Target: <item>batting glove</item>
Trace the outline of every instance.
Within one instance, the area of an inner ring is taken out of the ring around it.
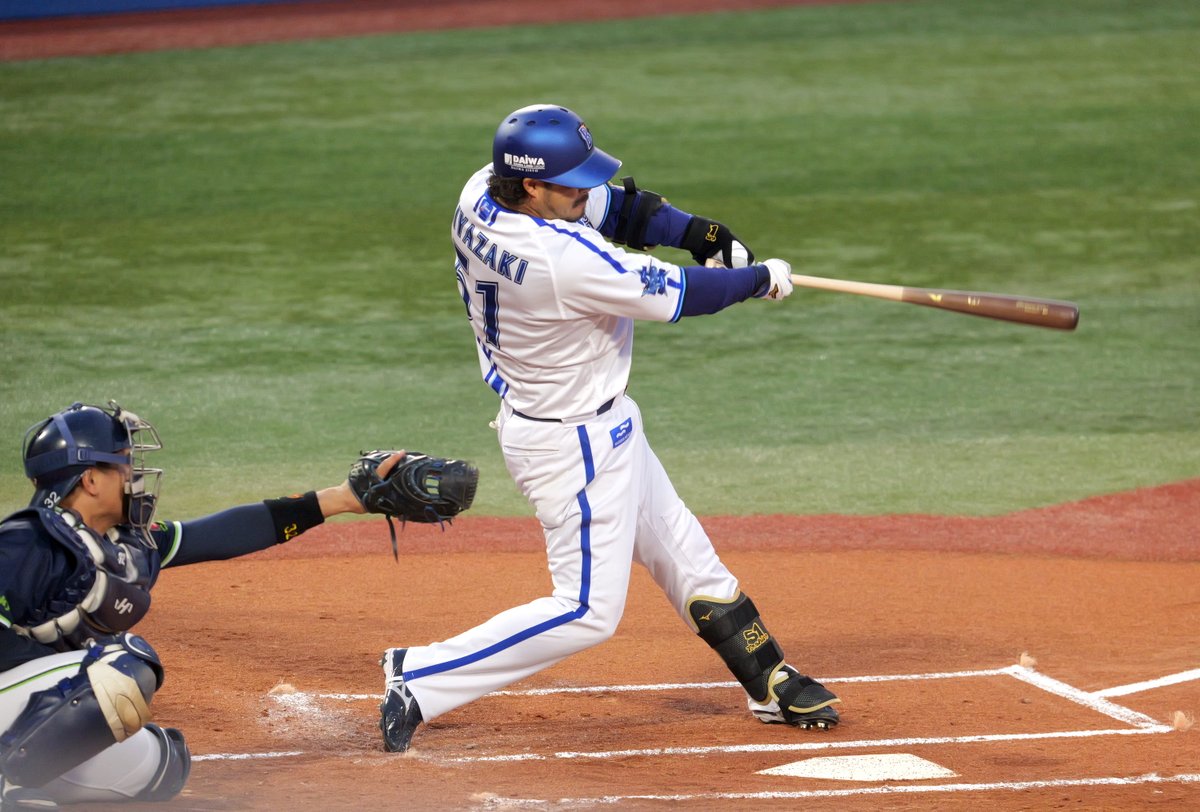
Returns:
[[[791,294],[793,290],[793,284],[791,280],[791,267],[789,263],[781,259],[773,258],[765,260],[762,264],[766,266],[770,275],[768,282],[754,294],[755,298],[763,298],[776,301],[782,300]]]
[[[748,248],[743,244],[735,239],[731,244],[729,252],[732,263],[727,265],[723,259],[724,252],[719,250],[704,263],[706,267],[719,268],[741,268],[750,265],[751,256]]]

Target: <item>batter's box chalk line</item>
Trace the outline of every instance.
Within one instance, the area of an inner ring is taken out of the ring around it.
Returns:
[[[1092,692],[1079,689],[1020,664],[1000,668],[976,670],[823,678],[828,685],[977,678],[1007,676],[1130,726],[1111,729],[1074,730],[1036,733],[987,734],[941,737],[923,737],[837,741],[808,741],[791,743],[649,748],[609,751],[569,751],[452,757],[438,756],[439,761],[455,763],[605,759],[633,756],[655,757],[774,752],[798,752],[863,748],[890,748],[931,744],[962,744],[1141,735],[1175,732],[1175,726],[1162,723],[1147,715],[1112,702],[1109,698],[1200,679],[1200,668],[1148,681]],[[546,688],[494,692],[488,696],[530,696],[740,688],[739,682],[725,682],[639,684]],[[316,700],[339,702],[380,701],[377,694],[321,693],[294,692],[273,694],[270,699],[296,713],[327,713]],[[192,755],[196,761],[294,757],[305,755],[304,750],[259,753],[221,753]]]
[[[590,808],[605,805],[614,805],[629,801],[668,801],[675,802],[698,801],[763,800],[782,800],[918,794],[999,791],[1026,791],[1040,789],[1103,786],[1131,786],[1151,784],[1183,784],[1200,783],[1200,774],[1183,774],[1162,776],[1155,772],[1136,776],[1063,779],[1016,782],[963,783],[932,785],[893,785],[839,789],[795,791],[734,792],[666,795],[614,795],[589,798],[560,798],[550,802],[569,807]],[[531,799],[495,798],[497,808],[526,806],[543,807],[548,801]]]

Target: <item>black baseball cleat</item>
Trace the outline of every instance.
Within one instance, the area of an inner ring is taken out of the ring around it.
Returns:
[[[416,700],[405,684],[403,678],[403,661],[408,649],[400,648],[391,648],[386,651],[380,663],[385,674],[385,692],[383,701],[380,706],[381,719],[379,724],[383,737],[385,750],[389,752],[403,752],[408,751],[414,731],[423,720],[422,714]]]
[[[748,698],[748,705],[751,712],[762,722],[789,724],[800,728],[825,730],[836,726],[840,719],[839,712],[832,706],[842,701],[821,684],[801,674],[788,665],[783,665],[773,677],[771,693],[763,703]]]

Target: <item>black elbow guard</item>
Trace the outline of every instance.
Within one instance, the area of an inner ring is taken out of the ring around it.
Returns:
[[[650,190],[638,190],[632,176],[621,179],[625,193],[612,241],[636,250],[643,250],[648,247],[645,242],[645,236],[650,219],[666,202],[664,197]]]

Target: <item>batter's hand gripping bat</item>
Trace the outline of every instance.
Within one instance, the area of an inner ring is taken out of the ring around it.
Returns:
[[[860,295],[920,305],[972,315],[1062,330],[1074,330],[1078,323],[1080,309],[1072,302],[1002,294],[899,286],[792,274],[791,279],[795,286]]]

